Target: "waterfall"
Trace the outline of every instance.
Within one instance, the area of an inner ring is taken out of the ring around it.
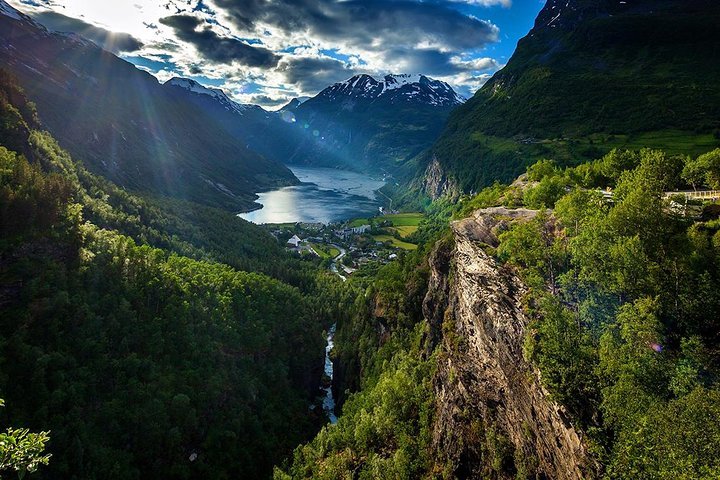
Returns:
[[[332,391],[333,369],[333,362],[331,361],[330,354],[334,346],[334,337],[336,330],[336,324],[333,324],[327,334],[327,341],[325,349],[325,360],[324,373],[330,380],[329,385],[323,389],[325,392],[325,396],[323,402],[323,408],[331,424],[335,424],[337,422],[337,418],[335,414],[335,403]]]

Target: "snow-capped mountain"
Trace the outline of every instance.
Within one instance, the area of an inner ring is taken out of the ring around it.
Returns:
[[[368,99],[378,99],[382,98],[392,104],[403,102],[416,103],[422,103],[435,106],[454,106],[462,103],[466,100],[456,93],[449,84],[421,75],[402,74],[398,75],[387,75],[380,81],[367,74],[360,74],[352,77],[346,81],[337,83],[320,92],[316,98],[332,100],[343,98]]]
[[[195,94],[202,95],[212,98],[228,110],[242,115],[247,110],[251,108],[260,108],[254,105],[246,105],[240,104],[232,100],[228,96],[223,90],[204,86],[194,80],[180,77],[173,77],[164,84],[165,86],[181,88]]]
[[[291,126],[299,133],[300,143],[286,160],[292,163],[329,166],[341,166],[371,171],[382,171],[397,174],[407,161],[429,146],[439,134],[451,111],[465,101],[446,83],[421,75],[387,75],[381,81],[364,73],[327,87],[314,97],[302,103],[292,102],[282,109],[285,114],[292,113]]]

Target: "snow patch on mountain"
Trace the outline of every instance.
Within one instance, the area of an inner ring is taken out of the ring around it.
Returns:
[[[13,19],[22,21],[25,20],[24,15],[23,15],[4,1],[0,0],[0,14],[9,17]]]
[[[384,77],[385,90],[393,90],[401,87],[408,84],[419,83],[423,77],[423,76],[419,74],[415,75],[411,74],[391,74]]]
[[[185,78],[174,77],[165,83],[165,85],[181,88],[196,94],[209,96],[217,101],[227,109],[236,113],[242,114],[250,108],[255,107],[251,105],[243,105],[231,100],[223,90],[215,88],[206,87],[194,80]]]
[[[352,98],[376,100],[381,98],[386,99],[393,103],[406,102],[423,103],[435,106],[449,106],[461,104],[466,100],[457,94],[449,84],[420,74],[396,74],[388,75],[381,81],[367,74],[362,74],[354,76],[343,82],[336,83],[321,92],[317,97],[332,100],[348,97]]]

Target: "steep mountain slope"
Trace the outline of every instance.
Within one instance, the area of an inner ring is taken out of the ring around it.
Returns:
[[[316,96],[302,103],[288,105],[284,111],[294,114],[290,119],[296,131],[304,132],[300,144],[287,160],[291,163],[334,166],[397,173],[399,168],[410,158],[429,146],[439,133],[450,112],[464,101],[448,84],[420,75],[388,75],[381,82],[368,75],[357,75],[343,82],[335,84],[323,90]]]
[[[203,86],[194,80],[176,77],[166,82],[163,87],[178,101],[193,103],[230,135],[253,152],[273,161],[285,164],[287,159],[300,141],[300,132],[293,129],[278,113],[266,111],[259,106],[250,104],[239,104],[227,96],[222,90]]]
[[[17,77],[37,107],[41,121],[73,155],[84,162],[90,169],[129,189],[146,191],[154,194],[186,198],[235,210],[251,207],[255,191],[297,182],[291,172],[280,163],[265,159],[250,150],[192,102],[182,101],[150,75],[79,37],[50,32],[0,0],[0,63]]]
[[[35,478],[177,478],[269,478],[273,465],[316,430],[325,417],[308,409],[319,390],[324,355],[322,330],[338,318],[337,300],[319,294],[318,288],[340,284],[338,279],[308,262],[290,258],[267,232],[225,211],[178,201],[157,202],[139,198],[92,174],[71,158],[38,123],[32,105],[12,77],[0,69],[0,357],[0,393],[9,400],[8,414],[24,424],[52,431],[47,448],[52,460]],[[18,476],[2,465],[1,477]]]
[[[513,57],[475,96],[453,113],[443,134],[425,159],[428,163],[434,155],[445,171],[467,192],[497,180],[511,180],[537,158],[550,157],[567,164],[591,159],[614,147],[660,147],[680,153],[696,154],[718,145],[717,130],[720,126],[720,37],[716,33],[720,20],[720,3],[710,0],[548,0],[529,35],[520,41]]]
[[[552,399],[540,380],[540,372],[526,361],[523,354],[523,343],[531,322],[522,305],[529,290],[515,272],[500,265],[482,248],[487,245],[497,247],[499,243],[493,232],[503,221],[526,221],[535,217],[538,211],[495,208],[475,212],[473,216],[453,224],[455,247],[448,251],[436,250],[430,258],[431,278],[424,307],[431,329],[444,332],[438,366],[434,380],[436,412],[433,435],[434,455],[451,465],[458,478],[493,478],[493,464],[517,473],[516,478],[586,479],[595,477],[595,469],[580,431],[571,424],[568,413]]]

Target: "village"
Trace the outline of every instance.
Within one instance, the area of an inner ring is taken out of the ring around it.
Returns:
[[[272,235],[289,250],[300,256],[309,256],[319,258],[324,265],[344,280],[367,265],[388,263],[397,260],[402,252],[416,250],[417,246],[413,241],[413,237],[425,215],[418,213],[396,213],[367,218],[360,218],[345,222],[328,224],[316,223],[275,224],[266,226]]]

